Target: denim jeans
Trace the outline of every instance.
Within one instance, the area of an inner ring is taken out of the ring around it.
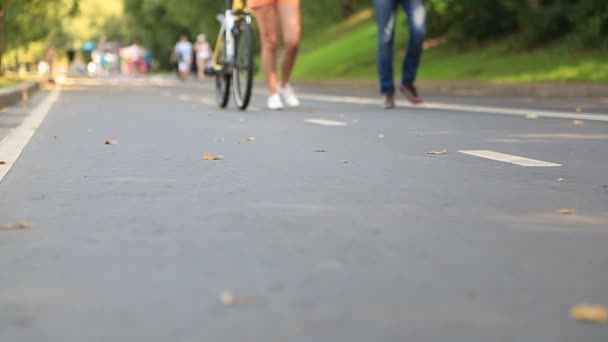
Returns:
[[[407,14],[410,37],[407,46],[406,56],[403,61],[402,77],[401,81],[403,85],[413,84],[415,80],[423,49],[423,43],[426,32],[426,28],[425,24],[426,18],[425,0],[374,0],[374,4],[378,29],[378,37],[377,64],[382,94],[391,94],[395,92],[393,62],[394,49],[393,51],[397,8],[400,4]]]

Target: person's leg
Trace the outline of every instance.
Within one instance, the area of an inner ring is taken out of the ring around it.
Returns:
[[[200,80],[204,80],[205,78],[205,72],[204,74],[206,64],[205,60],[200,58],[197,58],[197,65],[198,79]]]
[[[284,51],[281,64],[281,87],[284,87],[289,84],[290,76],[296,61],[300,45],[301,37],[301,25],[300,4],[300,0],[291,0],[289,1],[279,2],[278,7],[279,18],[281,26],[284,42]]]
[[[401,0],[408,17],[409,32],[410,36],[407,47],[406,56],[403,62],[403,71],[401,83],[405,86],[412,85],[416,79],[417,72],[422,54],[423,50],[423,44],[426,32],[426,24],[425,26],[426,17],[425,0]]]
[[[392,95],[394,92],[393,50],[395,27],[397,0],[374,0],[374,4],[378,33],[377,56],[377,65],[380,82],[380,91],[384,96]]]
[[[262,64],[267,83],[269,94],[272,95],[277,93],[277,61],[278,27],[277,8],[275,4],[271,4],[258,7],[253,9],[260,32],[261,48],[261,54]]]

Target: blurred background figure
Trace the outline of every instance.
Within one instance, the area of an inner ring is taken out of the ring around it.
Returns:
[[[49,76],[49,81],[54,82],[57,70],[57,68],[55,64],[56,63],[57,55],[57,51],[55,47],[54,46],[50,46],[46,51],[45,55],[45,59],[48,64],[49,71],[50,77]]]
[[[192,66],[193,46],[189,40],[187,34],[182,34],[179,41],[176,45],[174,49],[174,55],[177,63],[178,73],[179,78],[183,80],[187,79]]]
[[[201,33],[198,35],[195,47],[196,59],[198,75],[198,80],[203,80],[205,77],[205,68],[211,58],[211,50],[210,45],[207,40],[205,35]]]

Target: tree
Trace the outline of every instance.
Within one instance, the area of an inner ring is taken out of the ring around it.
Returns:
[[[3,72],[2,58],[6,50],[27,46],[30,42],[48,37],[58,39],[63,35],[60,19],[64,16],[72,16],[76,14],[78,10],[78,0],[0,0],[0,76]]]

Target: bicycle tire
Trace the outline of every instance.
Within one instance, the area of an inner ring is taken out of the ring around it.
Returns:
[[[221,69],[216,71],[215,75],[216,97],[217,102],[220,108],[226,108],[228,104],[230,96],[231,80],[232,79],[228,69],[229,68],[229,64],[227,60],[226,44],[224,39],[222,39],[221,44],[220,53],[218,62],[221,66]],[[221,34],[223,35],[223,31]]]
[[[246,110],[251,100],[254,74],[254,37],[251,25],[247,20],[239,20],[237,34],[235,38],[236,53],[234,62],[232,86],[234,100],[237,106],[241,110]]]

